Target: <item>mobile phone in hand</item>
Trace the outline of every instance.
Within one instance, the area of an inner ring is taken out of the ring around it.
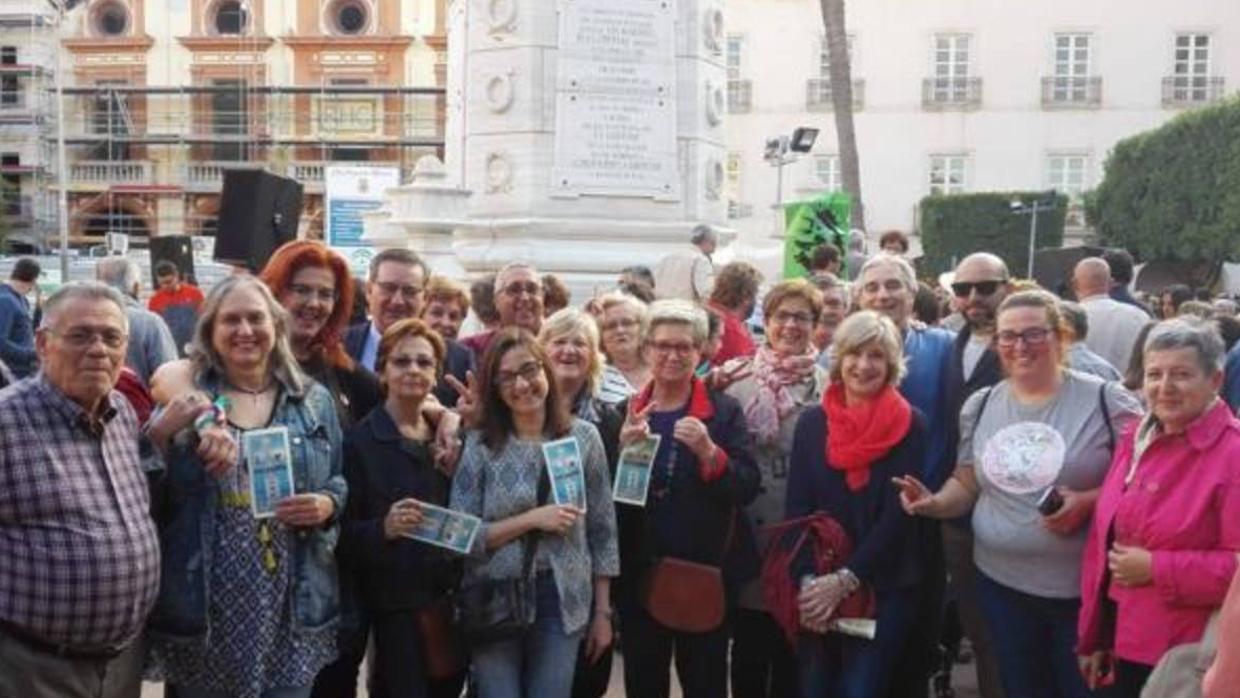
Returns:
[[[1051,516],[1060,510],[1064,504],[1064,499],[1055,486],[1051,486],[1042,494],[1037,503],[1037,510],[1044,516]]]

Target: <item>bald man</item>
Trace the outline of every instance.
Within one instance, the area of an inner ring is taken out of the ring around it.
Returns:
[[[1135,307],[1115,301],[1110,297],[1111,271],[1106,261],[1096,256],[1080,260],[1074,270],[1072,280],[1073,289],[1080,304],[1085,310],[1091,330],[1085,341],[1087,347],[1105,359],[1122,373],[1127,370],[1140,329],[1150,320],[1147,315]]]

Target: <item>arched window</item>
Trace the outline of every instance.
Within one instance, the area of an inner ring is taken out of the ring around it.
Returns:
[[[249,18],[248,13],[242,2],[235,0],[223,0],[215,5],[212,22],[215,33],[219,35],[239,35],[245,33]]]
[[[91,24],[95,32],[100,36],[113,37],[125,35],[129,31],[130,19],[130,13],[127,6],[116,0],[110,0],[97,4],[91,14]]]

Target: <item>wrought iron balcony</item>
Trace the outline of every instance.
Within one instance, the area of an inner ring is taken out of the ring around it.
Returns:
[[[806,98],[807,110],[812,112],[833,111],[834,105],[830,79],[816,78],[807,81]],[[854,112],[862,110],[864,106],[865,89],[865,81],[861,79],[852,80],[852,108]]]
[[[728,112],[734,114],[751,112],[752,106],[752,81],[747,79],[729,79],[727,85],[727,100]]]
[[[978,108],[982,101],[982,78],[970,77],[935,77],[924,79],[922,99],[924,109],[937,111],[950,110],[965,110]]]
[[[1164,107],[1187,107],[1204,105],[1220,100],[1224,95],[1225,79],[1221,76],[1205,76],[1175,75],[1164,77],[1162,85],[1162,103]]]
[[[1091,109],[1101,106],[1102,81],[1101,76],[1056,76],[1042,78],[1042,106],[1047,109]]]

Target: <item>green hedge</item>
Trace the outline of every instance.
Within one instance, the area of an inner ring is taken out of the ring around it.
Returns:
[[[1211,260],[1240,258],[1240,97],[1219,104],[1186,112],[1158,128],[1118,142],[1107,159],[1105,178],[1087,200],[1087,214],[1103,245],[1126,248],[1142,260]]]
[[[973,252],[982,251],[992,252],[1003,258],[1014,276],[1023,276],[1027,266],[1030,224],[1030,214],[1018,215],[1012,212],[1011,203],[1015,199],[1028,203],[1045,196],[1045,192],[987,192],[981,193],[925,197],[920,203],[920,231],[924,254],[920,264],[922,274],[929,276],[951,270],[954,262]],[[1068,202],[1067,196],[1059,195],[1053,210],[1038,213],[1037,248],[1056,248],[1062,246],[1064,223]]]

